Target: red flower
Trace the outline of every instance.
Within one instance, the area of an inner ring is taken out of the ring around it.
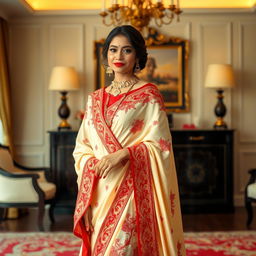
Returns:
[[[131,126],[130,132],[134,134],[142,130],[142,129],[144,125],[144,121],[142,120],[134,120],[133,124],[132,122],[132,128]]]
[[[170,141],[166,140],[165,140],[161,138],[158,142],[162,151],[170,151],[171,145]]]
[[[75,118],[80,120],[84,120],[83,119],[85,115],[85,111],[84,110],[80,110],[76,112]]]

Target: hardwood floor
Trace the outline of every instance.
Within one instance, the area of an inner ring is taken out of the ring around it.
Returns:
[[[188,215],[190,214],[183,215],[183,221],[184,231],[187,232],[194,231],[192,232],[201,231],[236,231],[247,230],[246,226],[247,214],[245,208],[240,207],[236,208],[234,213],[216,214],[194,214]],[[256,230],[256,209],[254,209],[255,216],[252,224],[250,228],[252,230]]]
[[[185,232],[200,231],[226,231],[247,230],[245,224],[247,217],[246,212],[244,208],[236,208],[234,213],[230,214],[189,214],[183,215],[183,224]],[[37,209],[29,209],[29,213],[15,220],[10,220],[0,221],[0,232],[17,232],[38,231],[37,226]],[[56,220],[54,224],[51,224],[46,210],[46,215],[44,221],[45,231],[72,231],[73,221],[72,214],[59,213],[54,215]],[[254,215],[254,220],[251,226],[251,230],[256,230],[256,209],[254,209],[255,217]]]

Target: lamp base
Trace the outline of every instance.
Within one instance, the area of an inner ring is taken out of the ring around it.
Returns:
[[[62,91],[60,92],[62,96],[61,97],[61,101],[62,101],[60,106],[58,110],[59,117],[60,117],[62,121],[60,123],[58,127],[58,130],[67,130],[71,129],[71,127],[67,120],[70,114],[70,110],[67,104],[67,96],[66,98],[67,93],[66,91]]]
[[[68,123],[66,119],[63,119],[60,123],[58,127],[58,130],[70,130],[71,128],[70,124]]]
[[[223,119],[226,113],[226,107],[223,101],[224,96],[223,95],[223,91],[222,89],[218,89],[217,92],[217,99],[218,99],[217,103],[215,107],[215,114],[217,117],[217,119],[214,125],[214,128],[217,129],[227,129],[227,125],[224,121]]]
[[[214,128],[217,129],[227,129],[227,125],[224,121],[222,117],[217,117],[217,119],[214,125]]]

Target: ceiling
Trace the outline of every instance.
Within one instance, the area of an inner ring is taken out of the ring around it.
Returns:
[[[92,1],[84,0],[64,0],[66,1],[60,0],[22,0],[27,3],[35,10],[63,10],[86,9],[101,9],[102,3],[104,0],[96,0]],[[181,3],[182,8],[246,8],[251,7],[255,4],[256,0],[180,0],[180,5]],[[166,5],[170,5],[171,0],[162,0]],[[128,1],[119,0],[118,3],[120,4]],[[114,1],[106,0],[105,1],[108,4]],[[154,3],[157,0],[153,0]]]
[[[98,13],[101,9],[103,1],[107,2],[107,8],[113,0],[4,0],[0,0],[0,16],[7,18],[21,16],[41,15],[52,15],[50,14],[56,15],[61,14]],[[182,9],[186,11],[201,10],[210,9],[215,8],[219,10],[248,10],[255,11],[256,4],[256,0],[180,0],[180,5]],[[162,0],[166,5],[170,4],[171,0]],[[128,0],[118,0],[118,3],[126,2]],[[158,0],[153,0],[151,1],[155,2]]]

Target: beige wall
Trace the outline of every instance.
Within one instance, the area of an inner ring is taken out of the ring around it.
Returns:
[[[14,112],[14,122],[15,142],[17,147],[18,155],[23,157],[25,163],[31,165],[49,165],[49,138],[46,131],[56,129],[59,122],[57,111],[60,104],[60,95],[56,92],[48,91],[48,82],[51,68],[56,65],[68,65],[73,66],[79,71],[81,82],[81,91],[68,93],[68,103],[72,112],[69,120],[74,129],[78,129],[78,122],[74,117],[75,112],[86,104],[86,95],[94,90],[95,80],[93,42],[106,37],[111,28],[103,26],[100,18],[96,15],[88,15],[86,16],[67,16],[22,18],[10,21],[10,48],[12,95],[12,104]],[[256,134],[255,130],[256,124],[255,112],[256,92],[256,67],[255,63],[256,55],[256,14],[248,13],[237,13],[221,14],[215,13],[182,15],[181,22],[160,28],[160,32],[168,36],[181,37],[190,41],[189,80],[191,103],[191,112],[182,114],[174,114],[175,127],[180,128],[183,123],[195,123],[202,128],[211,128],[215,120],[213,109],[216,103],[216,94],[214,90],[204,88],[204,81],[207,65],[211,63],[231,63],[235,69],[236,75],[237,87],[231,91],[225,91],[225,101],[228,111],[226,118],[228,125],[236,130],[235,143],[234,167],[235,185],[234,192],[236,205],[243,204],[243,189],[248,179],[247,170],[256,166]]]

